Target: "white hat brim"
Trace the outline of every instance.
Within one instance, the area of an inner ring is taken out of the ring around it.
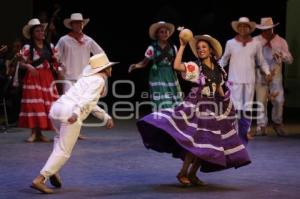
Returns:
[[[250,33],[252,33],[256,28],[256,23],[251,21],[249,22],[245,22],[233,21],[231,24],[232,27],[234,31],[238,33],[238,28],[237,28],[239,24],[243,24],[241,23],[245,24],[248,24],[250,28]]]
[[[97,73],[111,66],[120,63],[118,62],[109,62],[109,63],[103,66],[97,68],[93,68],[89,65],[88,65],[83,69],[82,76],[89,76]]]
[[[170,37],[174,32],[175,30],[175,26],[173,24],[169,23],[155,23],[151,25],[149,29],[149,35],[152,40],[156,40],[157,39],[156,34],[157,30],[162,27],[167,27],[165,28],[169,29],[170,33]]]
[[[275,23],[277,24],[269,25],[269,26],[258,24],[256,26],[257,29],[264,30],[270,29],[276,27],[278,24],[279,26],[279,23]]]
[[[195,35],[189,42],[190,47],[194,55],[198,58],[198,54],[196,48],[196,44],[199,40],[203,40],[209,42],[213,49],[215,53],[215,55],[217,59],[221,58],[222,54],[222,47],[219,41],[216,39],[210,36],[206,35]]]
[[[34,26],[40,26],[40,25],[44,27],[44,31],[47,27],[48,23],[41,23],[43,24],[33,25],[28,25],[28,24],[23,27],[22,31],[23,35],[26,39],[30,39],[31,35],[30,34],[30,29]]]
[[[71,29],[72,29],[71,24],[72,21],[76,21],[78,20],[73,20],[69,18],[68,19],[64,19],[63,23],[66,28]],[[83,21],[83,27],[87,25],[87,23],[91,20],[88,18],[86,19],[81,20]],[[80,21],[79,19],[78,21]]]

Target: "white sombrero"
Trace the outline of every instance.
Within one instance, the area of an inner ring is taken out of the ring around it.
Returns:
[[[44,27],[44,31],[45,30],[48,24],[46,23],[40,23],[39,19],[35,18],[34,18],[30,20],[29,21],[25,26],[24,26],[22,31],[23,35],[26,39],[30,39],[31,35],[30,34],[30,29],[35,26],[42,26]]]
[[[196,49],[196,45],[199,40],[203,40],[208,42],[210,44],[214,51],[214,55],[216,56],[216,60],[217,59],[221,58],[222,54],[222,47],[219,41],[209,35],[205,35],[207,34],[203,35],[197,35],[192,38],[189,42],[190,47],[193,53],[197,58],[198,56],[198,54]]]
[[[238,21],[233,21],[232,20],[231,25],[234,31],[238,33],[238,26],[241,24],[248,24],[250,28],[250,33],[251,33],[255,30],[256,26],[256,23],[252,21],[248,20],[250,19],[246,17],[240,17]]]
[[[89,76],[99,72],[115,64],[120,63],[118,62],[110,62],[106,54],[105,53],[101,53],[93,56],[89,59],[89,65],[88,65],[83,69],[82,76]]]
[[[271,17],[267,17],[265,18],[261,18],[261,23],[256,25],[256,29],[257,28],[261,30],[265,30],[273,28],[278,25],[280,24],[278,23],[274,24],[272,19]]]
[[[157,35],[157,30],[161,28],[162,27],[166,27],[170,32],[170,36],[174,33],[175,29],[175,26],[173,24],[164,22],[165,21],[162,21],[155,23],[150,26],[149,31],[149,35],[151,39],[156,40],[157,38],[156,33]]]
[[[63,24],[64,22],[65,27],[70,28],[68,29],[72,29],[71,24],[72,21],[81,21],[83,22],[83,26],[84,26],[88,23],[90,19],[89,18],[85,19],[83,17],[81,13],[75,13],[71,14],[70,18],[64,19]]]

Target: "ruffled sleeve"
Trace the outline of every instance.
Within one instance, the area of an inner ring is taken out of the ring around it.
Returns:
[[[154,48],[151,44],[150,47],[149,45],[145,53],[145,57],[151,60],[153,59],[154,55]]]
[[[28,61],[30,57],[30,45],[26,44],[26,46],[25,44],[21,50],[21,53],[22,57],[25,62],[29,62]]]
[[[201,80],[201,76],[199,66],[194,62],[186,62],[188,63],[184,63],[185,68],[185,72],[182,72],[181,74],[183,79],[196,83],[202,83],[200,82]]]

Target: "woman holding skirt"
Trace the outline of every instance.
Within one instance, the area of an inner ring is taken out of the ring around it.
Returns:
[[[190,92],[183,102],[173,109],[164,109],[158,112],[152,113],[144,117],[137,122],[138,129],[142,137],[145,147],[160,152],[165,152],[170,153],[176,158],[180,158],[184,161],[181,169],[177,176],[178,181],[185,186],[194,185],[205,185],[196,175],[199,168],[203,172],[211,172],[231,168],[237,168],[248,164],[251,162],[247,152],[238,135],[236,129],[236,122],[235,111],[232,103],[229,98],[229,90],[224,91],[225,87],[223,77],[226,74],[218,64],[217,61],[222,55],[222,48],[219,42],[209,35],[199,35],[194,37],[189,43],[193,53],[196,56],[197,60],[193,62],[182,63],[182,56],[187,43],[185,40],[180,39],[180,46],[174,62],[174,69],[181,72],[184,79],[193,82],[193,86]]]

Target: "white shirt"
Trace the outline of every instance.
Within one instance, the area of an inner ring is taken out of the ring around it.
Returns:
[[[238,41],[234,38],[227,41],[224,53],[220,62],[221,67],[225,67],[229,63],[229,69],[228,80],[234,83],[248,83],[255,84],[255,68],[258,64],[266,74],[270,74],[269,67],[264,59],[262,54],[262,50],[261,46],[258,41],[254,40],[247,43],[246,46],[243,46],[243,43]]]
[[[97,104],[102,93],[105,88],[105,80],[100,74],[96,74],[89,76],[83,76],[63,95],[54,103],[65,104],[63,105],[71,106],[73,113],[77,114],[81,121],[85,119],[91,113],[98,118],[105,121],[111,118],[104,110],[100,108]]]
[[[56,46],[56,48],[58,51],[59,56],[59,60],[65,68],[66,73],[65,74],[65,79],[70,80],[77,80],[79,77],[84,67],[89,64],[88,63],[92,52],[92,54],[97,54],[103,52],[103,50],[93,39],[86,35],[84,35],[82,40],[85,44],[81,44],[72,37],[68,35],[64,35],[66,36],[61,37],[58,42]]]
[[[267,41],[261,34],[253,38],[258,41],[261,45],[263,50],[263,55],[266,61],[270,67],[270,70],[274,70],[274,73],[273,80],[277,80],[275,79],[281,80],[282,78],[282,62],[284,62],[288,64],[290,64],[293,62],[293,58],[290,52],[289,51],[288,45],[287,43],[283,38],[276,34],[274,38],[270,41],[271,47],[267,46],[266,45]],[[257,77],[256,82],[265,82],[264,78],[259,69],[257,69]],[[282,54],[282,58],[278,60],[275,59],[274,56],[275,53],[280,53]]]

